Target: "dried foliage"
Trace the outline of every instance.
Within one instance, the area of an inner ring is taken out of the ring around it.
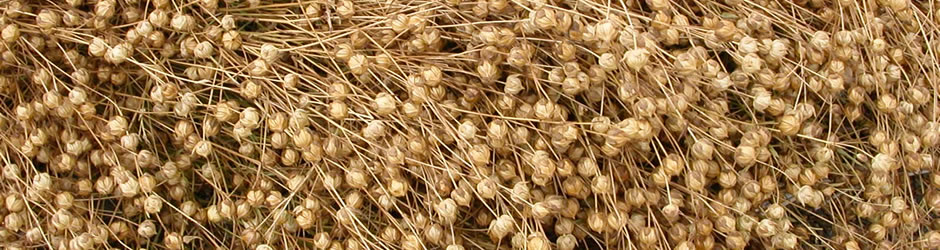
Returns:
[[[940,249],[940,168],[936,159],[940,140],[940,62],[940,2],[903,0],[601,1],[552,0],[418,1],[318,0],[197,0],[0,0],[0,159],[3,173],[0,183],[0,245],[7,249],[313,249],[714,249]]]

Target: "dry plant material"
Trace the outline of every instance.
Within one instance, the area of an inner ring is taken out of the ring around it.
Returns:
[[[299,249],[767,249],[940,249],[940,183],[938,103],[938,1],[881,0],[875,1],[686,1],[648,0],[611,3],[600,1],[372,1],[350,0],[278,1],[69,0],[65,1],[0,0],[0,244],[5,249]]]

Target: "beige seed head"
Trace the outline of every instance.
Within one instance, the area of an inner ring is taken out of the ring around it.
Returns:
[[[940,233],[936,230],[932,230],[921,236],[921,237],[924,242],[923,246],[924,245],[927,248],[936,248],[940,247]]]
[[[351,187],[358,188],[367,188],[369,184],[369,181],[371,178],[363,169],[359,168],[352,168],[346,172],[345,178],[345,182],[348,183]]]
[[[783,135],[796,135],[799,131],[802,126],[802,122],[797,116],[793,115],[785,115],[780,118],[777,127]]]
[[[759,237],[765,238],[773,236],[777,234],[777,225],[773,220],[767,219],[762,219],[758,224],[755,231]]]
[[[138,227],[137,231],[138,235],[145,238],[149,238],[154,236],[157,232],[157,228],[155,223],[151,220],[146,220],[138,225]]]
[[[538,233],[531,233],[527,238],[525,246],[525,249],[540,250],[548,250],[552,249],[551,243],[544,234]]]
[[[390,181],[388,186],[388,190],[391,195],[395,197],[403,197],[406,195],[410,188],[407,181],[403,180],[399,178],[395,178]]]
[[[13,43],[15,42],[19,39],[20,35],[20,30],[18,25],[16,24],[9,24],[4,27],[2,31],[0,31],[0,37],[2,37],[3,41],[9,43]]]
[[[56,12],[50,9],[42,9],[36,16],[36,25],[43,29],[50,29],[55,28],[59,26],[61,22],[61,16]]]
[[[517,95],[525,89],[522,78],[522,74],[514,74],[507,76],[503,92],[509,95]]]
[[[755,148],[750,146],[741,145],[736,148],[734,155],[735,162],[740,165],[744,167],[748,167],[754,165],[757,161],[756,156],[757,158],[757,153]]]
[[[477,72],[479,75],[481,81],[485,84],[489,84],[493,83],[500,78],[501,74],[499,67],[491,62],[487,61],[482,61],[477,67]]]
[[[713,156],[714,150],[714,144],[709,140],[705,139],[701,139],[696,141],[692,146],[691,152],[694,157],[698,159],[705,160],[711,160]]]
[[[53,181],[51,176],[47,173],[43,172],[34,176],[32,180],[32,188],[33,188],[39,191],[51,191],[51,190],[53,186]]]
[[[9,213],[4,217],[3,224],[4,227],[14,232],[18,232],[23,227],[24,223],[25,222],[23,217],[18,213]]]
[[[257,59],[248,64],[247,69],[246,69],[250,75],[255,76],[263,76],[269,73],[270,64],[265,61],[261,59]]]
[[[336,8],[337,13],[342,17],[345,19],[351,18],[355,12],[355,8],[353,2],[349,0],[344,0],[340,2],[339,2],[337,7]]]
[[[21,171],[22,171],[19,165],[10,163],[12,164],[5,164],[2,170],[2,174],[5,179],[14,180],[19,179],[21,175]]]
[[[435,205],[435,210],[437,214],[441,217],[444,223],[450,224],[454,223],[457,219],[458,213],[458,208],[456,203],[454,199],[448,198]]]
[[[70,211],[66,209],[59,209],[51,216],[51,223],[54,228],[58,230],[64,230],[68,228],[71,224],[74,217]]]
[[[613,181],[609,176],[605,175],[598,175],[593,178],[591,184],[591,189],[593,193],[598,194],[611,194],[614,189],[614,185]]]
[[[285,75],[283,79],[282,86],[287,89],[296,89],[298,85],[300,82],[300,78],[299,74],[295,73],[290,73],[286,75]]]
[[[67,209],[73,207],[74,197],[70,192],[63,192],[58,194],[55,197],[55,204],[60,208]]]
[[[210,153],[211,155],[212,149],[212,143],[207,140],[200,140],[196,145],[193,152],[197,155],[201,156],[202,157],[208,157]]]
[[[275,62],[280,56],[280,52],[278,48],[272,44],[266,43],[262,45],[261,45],[259,54],[259,58],[260,58],[268,62]]]
[[[392,113],[396,110],[396,102],[393,96],[384,92],[377,95],[374,100],[373,107],[378,115],[388,115]]]
[[[373,120],[368,123],[362,130],[362,134],[366,139],[371,140],[376,140],[382,137],[386,134],[386,126],[384,122],[380,120]]]
[[[178,31],[186,32],[191,31],[195,29],[196,23],[195,18],[188,14],[177,13],[170,21],[169,23],[172,28]],[[153,22],[153,20],[150,21]]]
[[[225,49],[232,50],[236,50],[241,48],[242,44],[242,38],[239,32],[234,30],[230,30],[222,34],[222,44]]]
[[[199,43],[198,43],[194,49],[193,54],[196,58],[204,59],[207,58],[211,57],[214,53],[214,46],[208,41],[204,41]]]
[[[101,57],[105,55],[109,48],[110,47],[104,39],[98,37],[94,37],[90,42],[88,46],[88,50],[90,54],[94,56]]]
[[[118,191],[120,191],[120,194],[126,198],[134,197],[139,193],[140,189],[139,183],[137,182],[136,178],[129,177],[123,182],[118,183]]]
[[[169,15],[165,10],[161,9],[156,9],[149,13],[147,19],[154,27],[161,28],[165,27],[170,24],[170,19]]]
[[[649,59],[650,53],[646,48],[640,48],[634,49],[629,51],[625,53],[624,57],[623,57],[626,61],[627,66],[634,70],[634,71],[638,71],[649,63]]]
[[[351,72],[356,75],[362,75],[368,72],[370,65],[369,59],[365,55],[359,54],[355,54],[349,58],[348,65]]]
[[[425,81],[425,85],[431,87],[438,86],[441,82],[443,78],[443,73],[441,69],[436,66],[432,65],[427,67],[422,73],[422,77],[423,77]]]
[[[263,89],[262,85],[258,82],[254,80],[247,80],[243,82],[239,89],[239,94],[243,97],[250,99],[255,99],[261,96]]]
[[[349,109],[346,103],[342,101],[334,101],[329,104],[329,112],[330,118],[334,119],[335,120],[342,120],[346,118],[348,114]]]
[[[821,191],[816,190],[809,186],[804,186],[800,187],[796,196],[798,200],[802,203],[815,208],[820,206],[823,201],[824,197]]]
[[[155,194],[148,195],[144,203],[144,211],[148,213],[149,214],[155,214],[159,213],[162,208],[163,204],[163,200],[159,196]]]
[[[133,53],[133,49],[130,44],[123,43],[110,48],[104,54],[104,59],[108,62],[117,65],[122,63],[126,61]]]
[[[226,15],[222,17],[221,21],[221,25],[223,29],[228,30],[233,30],[235,29],[237,24],[236,23],[234,16],[230,15]]]
[[[872,159],[871,164],[872,171],[880,173],[888,173],[898,168],[897,162],[894,157],[886,154],[879,153]]]
[[[80,105],[84,103],[88,100],[87,94],[84,89],[76,87],[77,88],[74,88],[69,92],[68,97],[69,101],[74,105]]]

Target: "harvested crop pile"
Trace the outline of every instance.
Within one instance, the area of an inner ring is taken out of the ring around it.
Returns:
[[[0,245],[6,248],[89,249],[489,249],[935,249],[940,248],[940,178],[937,155],[940,141],[940,2],[903,0],[595,1],[557,0],[416,1],[322,0],[303,1],[237,0],[0,0],[0,173]]]

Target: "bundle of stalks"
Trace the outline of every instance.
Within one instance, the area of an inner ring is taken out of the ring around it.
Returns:
[[[818,249],[940,249],[940,169],[936,159],[940,137],[938,83],[940,44],[940,2],[900,0],[696,1],[455,0],[433,1],[310,0],[197,0],[0,0],[0,167],[0,245],[7,249],[381,249]]]

